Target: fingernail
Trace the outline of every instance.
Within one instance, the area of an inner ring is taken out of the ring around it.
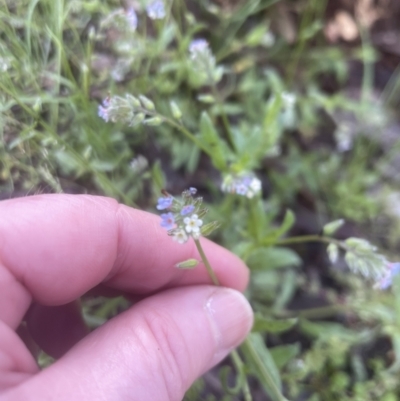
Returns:
[[[243,341],[251,329],[253,322],[253,313],[250,305],[245,297],[239,292],[235,290],[226,288],[222,288],[216,290],[210,297],[206,303],[205,307],[209,315],[217,347],[213,362],[216,363],[223,359],[229,352]]]

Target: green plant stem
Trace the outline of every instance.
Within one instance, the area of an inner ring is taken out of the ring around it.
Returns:
[[[288,401],[281,393],[279,389],[275,384],[270,374],[260,359],[260,358],[252,344],[248,339],[245,339],[242,346],[247,349],[248,353],[264,378],[265,382],[267,382],[272,390],[275,396],[277,401]],[[214,272],[210,264],[198,239],[194,239],[195,243],[198,250],[201,258],[214,284],[218,286],[220,285],[219,281]],[[235,350],[231,352],[231,356],[236,368],[240,372],[242,371],[244,365],[238,353]],[[251,401],[251,396],[248,385],[247,381],[246,379],[243,391],[246,401]]]
[[[240,357],[239,353],[234,349],[230,354],[231,357],[237,371],[238,375],[242,374],[244,378],[244,382],[242,391],[245,399],[245,401],[252,401],[252,398],[247,380],[245,373],[243,372],[244,364]],[[199,252],[201,258],[206,268],[209,275],[216,286],[220,286],[220,283],[206,256],[199,239],[193,239]]]
[[[178,130],[191,141],[207,154],[211,156],[211,153],[205,145],[191,132],[181,123],[174,121],[174,120],[167,117],[166,116],[155,111],[151,111],[143,108],[138,107],[137,110],[143,113],[148,114],[152,116],[161,118],[161,119],[174,128]]]
[[[198,250],[202,260],[206,268],[208,273],[211,278],[214,285],[219,286],[220,286],[220,283],[217,277],[208,260],[200,243],[200,239],[194,239],[194,241]]]
[[[281,393],[279,389],[276,385],[269,372],[266,368],[261,359],[259,355],[248,338],[247,337],[241,346],[246,349],[248,353],[251,357],[254,363],[261,374],[264,378],[265,382],[267,383],[274,394],[274,398],[279,401],[288,401]]]
[[[207,154],[211,156],[211,154],[207,147],[205,147],[203,143],[192,133],[181,124],[174,121],[164,116],[161,117],[169,124],[177,129],[189,139],[194,143],[202,150]]]
[[[231,358],[236,369],[238,375],[243,374],[244,364],[240,357],[240,356],[236,350],[232,350],[230,354]],[[245,401],[251,401],[252,399],[249,386],[245,376],[244,377],[243,389],[243,394]]]
[[[348,249],[342,242],[342,241],[329,237],[316,235],[303,235],[305,236],[301,236],[281,239],[273,242],[275,243],[273,244],[280,245],[285,245],[298,243],[311,242],[313,242],[334,243],[341,248],[345,250],[349,250]]]
[[[274,245],[286,245],[298,243],[313,242],[320,242],[329,244],[333,243],[346,252],[351,252],[355,254],[358,254],[357,250],[349,248],[343,241],[330,237],[315,235],[304,235],[306,236],[301,236],[281,239],[274,242]]]
[[[346,305],[342,305],[332,305],[321,307],[306,309],[298,311],[284,310],[274,314],[274,316],[281,318],[291,318],[296,317],[310,319],[318,319],[330,317],[334,316],[341,312],[347,312],[350,308]]]

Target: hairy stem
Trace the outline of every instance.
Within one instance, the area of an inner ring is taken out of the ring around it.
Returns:
[[[220,283],[217,277],[208,260],[200,243],[199,239],[194,239],[194,241],[201,257],[202,261],[204,264],[210,277],[211,277],[213,284],[220,287]]]

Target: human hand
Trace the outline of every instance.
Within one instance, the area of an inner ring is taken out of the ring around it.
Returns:
[[[222,285],[236,290],[210,286],[210,279],[201,264],[194,270],[184,271],[174,268],[175,264],[191,258],[199,259],[194,243],[190,241],[184,245],[173,242],[159,226],[159,218],[148,213],[132,209],[107,198],[75,195],[42,195],[0,202],[0,401],[55,400],[59,401],[110,400],[170,401],[180,400],[194,380],[221,360],[246,337],[252,323],[252,311],[246,300],[237,290],[242,291],[248,283],[248,270],[240,260],[228,251],[204,239],[203,247]],[[73,301],[99,284],[104,289],[126,293],[142,300],[88,335]],[[15,333],[32,302],[34,303],[27,315],[28,328],[38,344],[49,353],[59,358],[54,364],[42,371],[20,337]]]

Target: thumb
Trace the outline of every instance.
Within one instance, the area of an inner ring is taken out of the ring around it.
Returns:
[[[185,392],[196,378],[216,364],[244,339],[252,325],[252,309],[243,295],[235,290],[208,286],[194,286],[180,289],[169,290],[146,299],[110,321],[86,337],[57,362],[20,386],[6,394],[5,400],[55,400],[60,401],[101,399],[106,400],[177,401],[182,399]]]

